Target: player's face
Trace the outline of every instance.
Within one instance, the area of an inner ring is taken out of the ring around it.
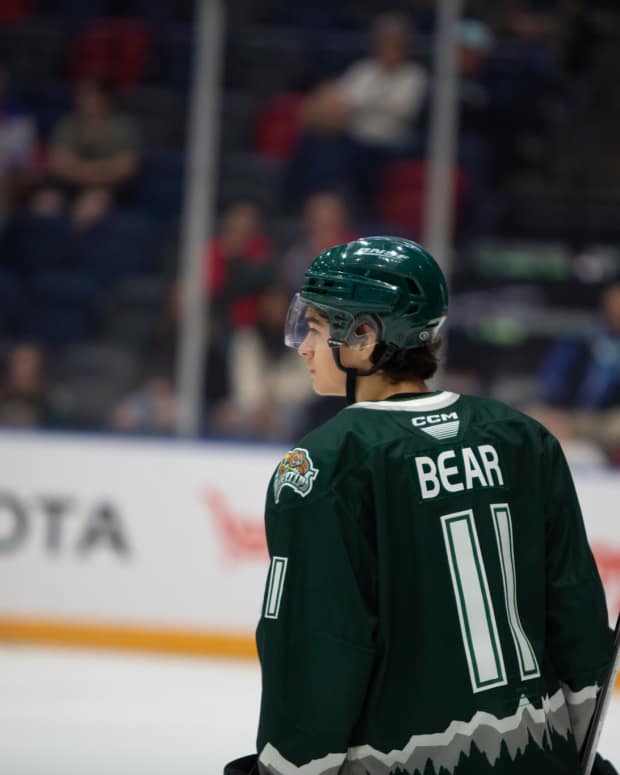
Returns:
[[[304,358],[311,377],[314,391],[320,395],[333,395],[340,396],[345,395],[346,381],[346,374],[338,368],[334,360],[331,349],[328,344],[329,332],[329,322],[311,308],[306,311],[307,334],[298,349],[299,354]]]

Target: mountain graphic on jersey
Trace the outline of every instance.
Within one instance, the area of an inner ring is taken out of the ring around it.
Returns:
[[[505,718],[498,718],[488,713],[478,711],[469,722],[453,721],[444,732],[411,736],[405,748],[382,752],[368,745],[348,749],[344,763],[338,771],[340,775],[360,775],[367,772],[376,775],[391,775],[402,772],[407,775],[473,773],[480,775],[491,771],[500,759],[512,764],[533,745],[543,751],[570,739],[572,731],[563,692],[559,689],[551,698],[544,697],[539,708],[523,697],[515,713]],[[269,743],[260,754],[261,772],[271,775],[284,775],[294,769],[294,765],[286,759]],[[305,764],[301,769],[309,775],[332,775],[334,760],[342,760],[337,754],[329,754],[325,757]],[[474,752],[484,755],[478,759]]]
[[[367,772],[389,774],[398,766],[408,773],[425,773],[430,763],[435,772],[446,771],[452,775],[463,757],[469,756],[472,744],[484,755],[492,767],[500,757],[501,750],[504,745],[510,760],[514,761],[517,755],[524,752],[530,743],[543,749],[546,736],[553,732],[565,739],[571,734],[570,721],[562,692],[558,691],[552,698],[543,698],[542,707],[537,708],[527,701],[520,705],[515,714],[506,718],[499,719],[491,714],[479,712],[468,722],[454,722],[442,733],[413,736],[403,750],[381,753],[366,745],[349,751],[349,759],[362,765]]]

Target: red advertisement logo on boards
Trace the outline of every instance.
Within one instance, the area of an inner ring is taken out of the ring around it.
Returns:
[[[204,494],[204,500],[208,509],[223,549],[229,558],[237,560],[254,560],[265,561],[268,557],[265,533],[262,516],[243,514],[233,508],[223,493],[216,488],[208,488]]]

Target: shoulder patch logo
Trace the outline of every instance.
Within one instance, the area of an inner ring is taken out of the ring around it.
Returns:
[[[302,497],[306,497],[311,491],[315,480],[318,474],[318,469],[314,465],[308,451],[303,448],[296,448],[286,453],[276,472],[273,484],[275,502],[278,503],[282,489],[286,486],[290,487]]]

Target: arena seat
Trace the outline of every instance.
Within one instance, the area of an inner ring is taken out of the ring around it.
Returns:
[[[60,355],[57,362],[53,391],[62,396],[75,426],[89,428],[101,428],[104,424],[114,406],[136,385],[140,374],[140,368],[137,358],[129,349],[105,343],[77,343],[67,347]]]
[[[23,291],[22,286],[14,273],[0,269],[0,336],[4,336],[22,333],[19,329],[19,313],[27,304],[27,300]]]
[[[63,216],[56,217],[35,215],[28,212],[23,212],[15,217],[7,228],[3,238],[3,262],[21,276],[27,279],[38,272],[67,270],[74,266],[74,257],[72,253],[68,220]]]
[[[313,78],[318,81],[339,76],[352,64],[368,57],[371,46],[371,36],[367,30],[357,31],[323,30],[316,37],[315,55],[312,60],[311,65]]]
[[[193,33],[191,24],[180,22],[174,22],[160,25],[154,35],[148,65],[149,78],[162,85],[185,94],[189,89],[192,73],[193,49]]]
[[[192,0],[175,0],[173,3],[168,0],[124,0],[123,5],[124,13],[132,17],[143,18],[155,24],[165,24],[182,20],[187,21],[191,20],[195,13],[195,2]]]
[[[137,85],[143,77],[149,51],[150,37],[147,25],[142,20],[109,18],[94,21],[83,30],[74,43],[70,63],[70,72],[73,79],[95,77],[109,79],[116,87],[128,87]]]
[[[262,156],[275,159],[288,159],[296,146],[300,132],[299,113],[302,95],[296,92],[290,92],[275,95],[267,99],[259,109],[255,117],[254,147],[255,151]]]
[[[176,218],[180,213],[183,203],[185,166],[185,157],[183,151],[171,149],[154,149],[144,155],[139,172],[132,186],[134,203],[138,207],[143,208],[159,220]]]
[[[118,210],[111,213],[78,238],[78,252],[80,269],[94,279],[102,289],[108,288],[123,278],[132,274],[148,272],[152,269],[153,263],[152,258],[154,253],[155,227],[153,219],[148,213],[141,211]]]
[[[161,329],[163,322],[165,301],[170,285],[167,280],[156,276],[131,276],[121,281],[103,300],[100,331],[101,337],[105,342],[123,344],[135,350],[142,349],[153,343]]]
[[[242,90],[233,90],[229,89],[222,94],[221,114],[220,153],[237,152],[249,150],[253,143],[253,119],[257,105],[257,100],[252,94]]]
[[[57,19],[62,19],[71,24],[76,23],[82,23],[87,20],[105,16],[106,11],[109,4],[107,0],[36,0],[37,11],[40,15],[53,16]]]
[[[4,0],[0,5],[0,25],[12,24],[28,16],[32,13],[32,0]]]
[[[238,153],[229,155],[222,159],[219,172],[219,204],[224,208],[239,200],[251,201],[257,204],[267,216],[277,212],[279,204],[283,171],[282,164],[279,160],[261,157],[254,154]]]
[[[96,303],[98,288],[90,274],[65,271],[63,272],[43,272],[34,276],[31,281],[28,294],[29,303],[21,310],[20,325],[23,335],[53,346],[61,346],[71,342],[83,340],[93,335],[96,315]]]
[[[11,25],[0,26],[0,61],[10,74],[12,88],[20,91],[37,89],[50,80],[60,77],[64,61],[64,53],[67,41],[67,34],[64,28],[52,19],[30,18]]]
[[[251,25],[232,35],[227,52],[226,73],[227,82],[230,87],[244,90],[264,98],[275,93],[293,91],[304,87],[307,80],[311,55],[311,37],[303,27],[283,28],[276,30],[260,25]]]
[[[48,80],[43,90],[39,84],[23,95],[24,99],[33,115],[36,123],[38,140],[47,141],[53,129],[61,118],[71,111],[73,103],[73,85],[65,81]]]
[[[425,192],[427,168],[426,162],[417,160],[400,160],[391,163],[387,166],[380,181],[376,198],[375,210],[377,218],[386,224],[406,228],[411,233],[419,237],[423,226]],[[465,173],[457,168],[454,173],[454,191],[457,220],[465,191]]]
[[[185,138],[185,118],[187,107],[184,98],[170,88],[159,86],[142,86],[121,90],[118,94],[116,100],[117,105],[122,112],[133,117],[140,128],[140,134],[146,150],[170,147],[182,148]]]

